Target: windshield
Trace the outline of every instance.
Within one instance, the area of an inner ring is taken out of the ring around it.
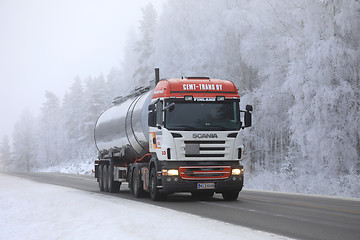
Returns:
[[[189,130],[198,130],[202,131],[215,130],[239,130],[241,126],[239,112],[239,100],[226,100],[228,101],[216,102],[187,102],[169,101],[166,105],[170,104],[171,102],[175,102],[175,108],[171,111],[165,111],[165,120],[166,128],[170,130],[180,130],[184,131]]]

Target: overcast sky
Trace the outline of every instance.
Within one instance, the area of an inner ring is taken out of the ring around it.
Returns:
[[[36,116],[39,114],[46,90],[53,92],[61,99],[69,88],[77,75],[82,79],[90,75],[97,76],[101,73],[106,77],[112,67],[118,67],[121,61],[123,49],[126,39],[126,34],[131,27],[137,28],[142,15],[141,8],[151,1],[159,13],[164,0],[33,0],[0,0],[0,107],[1,113],[0,140],[4,134],[11,136],[14,124],[18,119],[21,113],[26,108]]]

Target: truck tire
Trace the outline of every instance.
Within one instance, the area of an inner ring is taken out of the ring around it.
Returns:
[[[159,192],[158,188],[157,187],[157,175],[155,167],[152,167],[150,173],[149,190],[150,196],[153,201],[159,201],[164,200],[166,199],[166,195]]]
[[[121,184],[121,182],[118,182],[114,181],[114,166],[110,165],[108,167],[108,179],[107,177],[108,184],[108,188],[109,192],[114,193],[119,192]]]
[[[227,201],[233,201],[237,200],[237,199],[239,195],[239,191],[232,191],[228,192],[223,192],[222,195],[224,200]]]
[[[99,187],[100,191],[104,191],[104,186],[103,171],[103,165],[99,164],[98,169],[98,179]]]
[[[103,167],[103,171],[102,180],[103,178],[104,191],[107,192],[109,191],[108,180],[108,169],[107,165],[104,165]]]
[[[141,176],[140,169],[139,165],[135,165],[135,167],[132,176],[132,191],[133,195],[137,198],[143,197],[145,193],[143,189],[142,181],[141,180]]]

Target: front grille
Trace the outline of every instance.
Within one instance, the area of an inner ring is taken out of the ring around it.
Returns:
[[[220,141],[221,140],[217,141],[184,141],[185,144],[225,144],[225,141]]]
[[[213,141],[184,141],[185,145],[185,154],[184,152],[185,157],[210,158],[221,158],[225,157],[225,141],[217,141],[211,140]]]
[[[179,168],[179,173],[181,178],[185,180],[215,180],[228,179],[231,175],[231,166],[182,166],[180,167]]]

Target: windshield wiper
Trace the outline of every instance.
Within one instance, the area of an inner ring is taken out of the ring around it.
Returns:
[[[205,124],[205,127],[210,128],[227,129],[226,128],[226,127],[219,125],[209,123]]]
[[[182,128],[182,130],[199,130],[199,129],[192,126],[184,125],[176,125],[178,126],[170,127],[170,129],[175,130],[181,130],[176,128]]]
[[[211,128],[212,130],[216,129],[214,130],[224,131],[228,131],[237,130],[234,128],[230,128],[226,126],[218,125],[211,124],[207,125],[204,125],[208,128]]]
[[[238,130],[240,129],[233,128],[229,128],[225,126],[217,125],[212,125],[208,124],[210,125],[205,125],[197,127],[186,125],[181,125],[171,126],[167,128],[170,130],[188,130],[203,131],[212,130],[223,131],[227,131]]]

